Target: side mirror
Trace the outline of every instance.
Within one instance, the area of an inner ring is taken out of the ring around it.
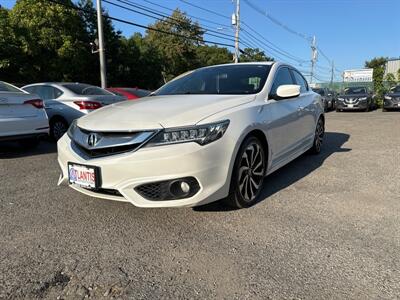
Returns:
[[[276,97],[279,99],[288,99],[298,97],[300,94],[300,86],[298,85],[283,85],[279,86],[276,93]]]

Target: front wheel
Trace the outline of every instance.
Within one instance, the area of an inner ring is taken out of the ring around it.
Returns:
[[[315,154],[319,154],[321,151],[322,144],[323,142],[323,138],[325,133],[324,122],[322,118],[319,118],[318,122],[317,123],[313,145],[310,149],[310,153]]]
[[[60,118],[56,118],[58,119],[53,120],[50,125],[50,134],[52,138],[56,141],[57,141],[66,133],[68,129],[68,125],[66,121]]]
[[[230,189],[230,195],[225,199],[225,203],[230,206],[236,208],[240,208],[249,207],[257,202],[259,196],[262,189],[264,178],[266,171],[266,154],[263,146],[259,139],[253,136],[252,136],[245,139],[239,150],[233,168]]]

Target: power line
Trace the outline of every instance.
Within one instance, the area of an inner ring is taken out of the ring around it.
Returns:
[[[298,32],[295,30],[284,24],[270,15],[266,10],[265,12],[260,8],[258,7],[254,4],[247,0],[244,0],[245,3],[254,10],[261,14],[262,15],[267,18],[272,22],[281,27],[287,31],[306,40],[307,41],[311,41],[312,38],[302,33]]]
[[[298,63],[302,63],[306,62],[305,60],[301,60],[295,57],[293,57],[269,45],[265,42],[256,37],[245,29],[243,29],[244,34],[245,32],[254,42],[254,40],[261,44],[265,47],[278,54],[275,54],[275,56],[279,56],[281,55]],[[266,52],[268,52],[267,50]],[[284,58],[283,60],[285,60]]]
[[[204,22],[208,22],[208,23],[220,26],[225,26],[228,24],[224,24],[220,23],[207,19],[199,17],[194,16],[189,14],[186,15],[194,19],[203,21]],[[170,8],[157,3],[155,3],[149,0],[141,0],[143,1],[150,4],[155,6],[161,8],[165,9],[169,11],[174,11],[175,9]]]
[[[207,12],[223,18],[228,19],[230,20],[231,18],[224,15],[220,14],[216,12],[202,7],[191,3],[185,0],[179,0],[179,1],[184,3],[188,5],[196,8]]]
[[[102,0],[102,1],[129,11],[142,15],[173,25],[181,25],[183,24],[181,20],[167,16],[163,15],[162,16],[168,20],[163,19],[144,13],[125,6],[106,0]],[[217,31],[205,29],[199,26],[204,32],[204,34],[234,42],[234,41],[231,37],[227,38],[226,35]],[[133,5],[129,2],[128,3],[122,0],[115,0],[126,5],[136,7]],[[208,31],[213,32],[217,33],[215,34],[209,33]],[[169,20],[173,20],[175,22],[170,22]],[[158,14],[156,15],[160,15],[162,14]]]
[[[242,22],[245,26],[255,34],[257,35],[264,41],[270,45],[269,47],[280,53],[285,56],[290,57],[294,60],[304,62],[308,61],[303,59],[302,59],[286,51],[279,47],[278,46],[267,39],[251,27],[244,22]],[[243,30],[245,31],[250,35],[254,37],[255,39],[254,35],[251,34],[244,29]]]
[[[252,3],[248,0],[243,0],[246,4],[254,10],[270,20],[270,21],[279,26],[288,32],[297,36],[309,42],[312,41],[312,37],[305,35],[307,34],[301,33],[291,28],[285,24],[281,22],[266,11],[264,11],[259,7]],[[325,53],[324,53],[320,47],[316,47],[323,57],[327,60],[330,65],[332,61]],[[336,71],[341,72],[343,72],[337,69],[335,69]]]
[[[207,43],[228,47],[234,47],[233,45],[229,44],[212,41],[208,40],[200,39],[194,37],[186,36],[181,34],[170,32],[165,31],[151,27],[129,21],[111,16],[106,14],[102,14],[103,17],[114,21],[126,24],[145,29],[169,35],[171,35],[190,40],[196,41],[202,43]],[[81,11],[88,13],[92,13],[92,11],[64,3],[59,2],[55,0],[46,0],[46,1],[76,10]]]

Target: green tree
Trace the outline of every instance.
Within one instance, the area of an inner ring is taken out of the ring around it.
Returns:
[[[42,0],[18,0],[9,13],[10,19],[10,25],[14,28],[15,36],[22,52],[19,63],[19,75],[20,81],[30,82],[35,81],[60,80],[79,80],[84,77],[81,67],[81,63],[87,58],[87,52],[83,43],[85,33],[81,19],[76,11],[65,6]],[[65,4],[72,5],[71,0],[64,0]]]
[[[222,47],[203,45],[205,46],[198,46],[196,49],[196,55],[198,60],[199,66],[207,66],[226,63],[232,62],[233,58],[233,54],[226,48],[220,48]]]
[[[242,52],[242,53],[239,60],[241,61],[239,62],[255,62],[260,61],[258,62],[265,61],[274,61],[274,58],[270,57],[267,56],[264,51],[263,51],[258,48],[245,48]]]
[[[21,46],[16,37],[14,29],[10,22],[9,11],[6,9],[0,7],[0,78],[4,78],[11,82],[19,81],[19,67],[21,59]]]
[[[394,75],[395,74],[389,73],[385,75],[384,81],[388,84],[389,88],[392,87],[396,85],[396,79]]]
[[[198,63],[196,55],[196,48],[203,44],[203,31],[197,22],[194,22],[178,9],[177,9],[172,13],[171,18],[158,21],[149,26],[155,30],[147,30],[147,34],[145,38],[147,42],[155,47],[159,53],[162,60],[161,65],[163,72],[164,81],[168,81],[174,77],[184,72],[197,67]],[[165,34],[165,32],[169,33],[171,34]]]
[[[387,61],[387,58],[381,57],[377,57],[365,62],[365,67],[369,68],[373,68],[373,79],[374,91],[377,97],[377,102],[378,106],[381,106],[383,102],[384,87],[383,82],[385,69],[385,65]]]
[[[399,84],[400,82],[400,67],[397,72],[397,80]]]

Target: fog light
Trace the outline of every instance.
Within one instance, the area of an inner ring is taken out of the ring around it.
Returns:
[[[185,182],[187,181],[180,180],[176,180],[170,183],[170,193],[176,197],[180,198],[181,197],[187,196],[190,192],[191,189],[189,183]]]
[[[188,183],[183,181],[182,180],[180,187],[183,193],[188,194],[190,190],[190,187]]]

